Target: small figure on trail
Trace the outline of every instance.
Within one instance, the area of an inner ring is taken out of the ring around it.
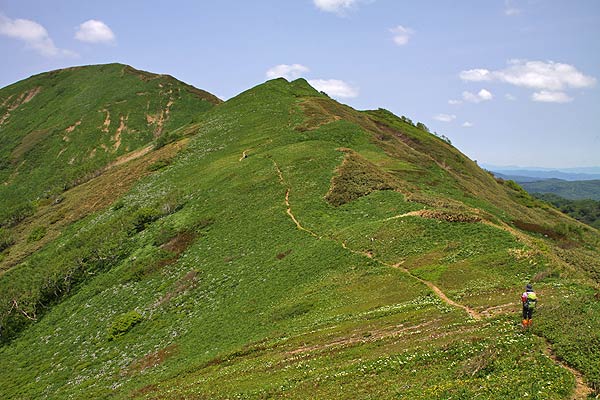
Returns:
[[[533,289],[531,284],[526,284],[526,291],[522,294],[521,298],[523,309],[523,317],[522,326],[525,328],[532,326],[532,318],[533,312],[537,303],[537,296]]]

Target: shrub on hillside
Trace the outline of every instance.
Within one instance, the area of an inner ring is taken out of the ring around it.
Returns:
[[[375,165],[364,159],[352,151],[348,151],[347,155],[342,164],[338,169],[338,174],[332,179],[331,188],[324,198],[331,204],[335,206],[339,206],[350,202],[377,190],[389,190],[394,189],[393,180],[389,177]]]
[[[26,203],[18,205],[11,210],[8,210],[7,214],[2,213],[4,218],[0,221],[0,226],[4,225],[7,226],[15,226],[26,218],[34,214],[35,210],[35,206],[31,203]]]
[[[147,207],[143,207],[134,212],[131,224],[130,234],[138,233],[142,231],[151,223],[159,219],[161,215],[160,212],[153,208]]]
[[[35,242],[40,240],[45,236],[47,231],[46,227],[42,226],[41,226],[34,228],[32,232],[30,234],[27,239],[27,242],[30,243]]]
[[[108,329],[108,339],[113,340],[125,334],[133,328],[137,324],[143,320],[142,315],[138,312],[134,310],[127,313],[120,315],[116,317],[111,325]]]
[[[445,210],[424,210],[420,212],[421,217],[425,218],[441,220],[449,222],[454,222],[475,223],[481,221],[481,217],[469,213]]]
[[[1,252],[13,245],[15,241],[11,233],[7,229],[3,228],[0,227],[0,252]]]

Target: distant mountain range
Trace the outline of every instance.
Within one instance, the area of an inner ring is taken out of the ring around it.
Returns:
[[[541,168],[521,169],[517,169],[517,167],[503,167],[485,166],[497,177],[506,180],[512,180],[520,184],[524,189],[530,193],[551,193],[566,199],[574,200],[589,199],[600,200],[600,172],[600,168],[596,167],[580,168],[573,168],[558,170],[545,169]]]
[[[566,199],[575,200],[587,199],[600,200],[600,180],[572,181],[568,181],[557,179],[550,179],[533,182],[518,182],[524,189],[530,193],[551,193],[557,195]]]
[[[548,179],[559,179],[567,181],[577,181],[596,180],[600,179],[600,167],[575,168],[557,169],[534,168],[502,167],[487,165],[482,166],[488,170],[493,172],[496,176],[506,179],[514,180],[518,182],[530,182]]]

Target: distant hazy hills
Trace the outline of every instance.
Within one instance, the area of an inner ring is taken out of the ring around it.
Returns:
[[[564,198],[573,200],[584,199],[589,199],[600,200],[600,180],[576,181],[566,181],[558,179],[550,179],[534,182],[519,182],[524,189],[531,193],[552,193]]]
[[[520,184],[524,189],[530,193],[550,193],[564,198],[573,200],[588,199],[600,200],[600,167],[578,168],[573,168],[556,170],[536,168],[526,169],[521,169],[509,167],[497,167],[488,165],[484,167],[492,172],[497,177],[506,180],[512,180]]]
[[[490,169],[495,175],[504,179],[514,180],[518,182],[530,182],[548,179],[557,179],[567,181],[575,181],[600,180],[600,172],[592,172],[596,169],[591,168],[586,170],[587,172],[577,172],[583,169],[571,170],[550,170],[508,169]]]

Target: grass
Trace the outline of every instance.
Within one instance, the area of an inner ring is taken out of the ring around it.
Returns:
[[[37,224],[28,219],[11,229],[19,234],[13,249],[23,249],[22,258],[0,277],[0,322],[2,330],[0,393],[5,398],[407,398],[509,398],[566,399],[576,384],[572,374],[545,355],[546,342],[537,335],[549,338],[557,355],[581,371],[592,386],[597,382],[596,344],[600,313],[592,282],[597,265],[587,259],[597,254],[598,234],[592,230],[577,237],[582,247],[565,249],[537,233],[513,231],[503,221],[578,223],[544,209],[521,204],[511,188],[500,184],[443,141],[386,112],[357,112],[316,92],[302,80],[289,83],[280,79],[265,83],[203,113],[181,130],[190,138],[185,147],[176,142],[108,170],[88,182],[64,192],[64,200],[36,208]],[[434,283],[453,300],[482,311],[517,301],[524,284],[534,277],[541,301],[532,331],[520,331],[518,312],[474,320],[461,309],[446,304],[419,280],[393,265],[399,263],[417,277]],[[48,226],[45,236],[26,245],[37,246],[32,254],[20,247],[38,226]],[[585,322],[585,329],[563,330],[555,314],[575,325]],[[131,169],[139,172],[120,190],[115,185]],[[89,200],[115,186],[115,191],[94,207]],[[344,194],[338,206],[326,202],[327,193]],[[313,233],[298,229],[287,212],[288,208],[302,225]],[[143,75],[141,83],[155,82],[151,75]],[[583,307],[580,315],[572,312],[577,304]],[[567,238],[579,235],[567,228]]]
[[[0,99],[10,99],[0,109],[0,115],[7,116],[0,125],[0,157],[2,161],[0,171],[0,195],[4,201],[0,214],[0,226],[13,225],[20,221],[23,204],[31,204],[34,210],[42,199],[53,199],[65,190],[95,176],[104,168],[122,155],[145,146],[190,122],[197,116],[221,101],[215,97],[169,77],[146,73],[118,63],[54,71],[34,76],[0,90]],[[25,92],[34,94],[27,102],[18,101]]]

